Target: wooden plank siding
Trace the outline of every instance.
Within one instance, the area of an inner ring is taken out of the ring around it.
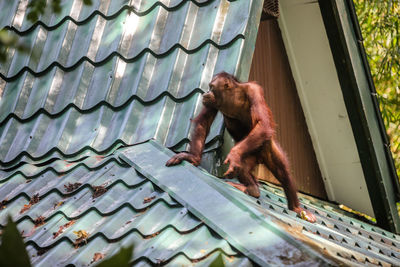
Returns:
[[[278,24],[276,20],[261,21],[251,68],[249,80],[255,80],[263,86],[266,100],[272,111],[277,125],[277,139],[288,156],[291,163],[291,168],[299,191],[314,195],[321,198],[326,199],[327,197],[322,178],[310,137],[303,112],[297,92]],[[266,168],[260,167],[256,174],[259,178],[275,183],[279,183]]]

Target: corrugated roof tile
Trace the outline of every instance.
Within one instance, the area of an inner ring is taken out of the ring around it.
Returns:
[[[27,184],[22,184],[30,188],[20,189],[24,193],[21,197],[10,199],[10,203],[2,212],[9,212],[16,215],[34,194],[39,194],[39,202],[35,204],[25,212],[13,217],[18,223],[18,228],[22,231],[34,264],[40,266],[52,259],[59,264],[73,264],[78,265],[90,263],[95,252],[112,253],[123,243],[136,243],[134,255],[137,261],[145,258],[147,262],[156,263],[158,258],[174,262],[174,258],[180,255],[184,255],[187,263],[197,259],[201,260],[221,250],[225,256],[234,256],[228,260],[232,262],[243,261],[225,240],[221,239],[206,226],[183,207],[133,169],[115,164],[113,159],[109,157],[108,164],[99,169],[77,168],[68,174],[60,177],[50,171],[46,172],[45,177],[41,176],[37,177]],[[78,249],[74,248],[76,239],[75,231],[84,230],[88,233],[88,244]],[[93,197],[92,185],[107,184],[107,191],[99,197]],[[64,184],[79,182],[81,186],[67,193]],[[44,225],[35,226],[35,219],[43,215]],[[51,175],[50,181],[57,179],[56,184],[41,187],[49,182],[44,178]],[[65,251],[62,255],[58,252],[59,248]],[[6,217],[0,213],[0,218]]]
[[[90,148],[96,151],[104,151],[119,141],[127,145],[142,142],[154,138],[161,140],[171,147],[175,145],[188,136],[190,129],[188,124],[186,130],[182,129],[182,124],[178,125],[179,121],[189,121],[194,115],[196,104],[201,94],[194,94],[183,103],[176,103],[167,96],[161,98],[150,105],[145,105],[134,99],[124,107],[115,110],[107,106],[101,106],[89,113],[81,113],[75,109],[69,109],[58,117],[52,118],[47,115],[42,114],[26,122],[22,123],[12,118],[4,125],[0,126],[0,132],[4,132],[0,139],[0,155],[5,155],[0,158],[1,163],[6,164],[14,160],[24,152],[36,158],[44,157],[50,151],[56,149],[65,155],[73,155],[79,153],[84,149]],[[211,130],[207,140],[209,141],[220,133],[219,127],[223,121],[220,115]],[[165,114],[163,116],[153,118],[153,114]],[[160,128],[168,130],[168,134],[161,132]],[[164,122],[174,122],[164,126]],[[40,138],[44,135],[48,138]]]
[[[221,6],[211,4],[198,7],[189,0],[175,10],[167,11],[163,6],[158,6],[146,15],[140,16],[125,9],[115,18],[107,19],[99,15],[92,16],[89,21],[81,25],[77,25],[71,21],[66,21],[53,30],[47,30],[41,26],[32,31],[20,36],[22,42],[29,45],[31,50],[27,53],[16,51],[9,51],[10,62],[0,65],[1,76],[6,79],[14,78],[24,71],[30,71],[38,75],[54,66],[58,66],[69,69],[76,66],[84,60],[98,64],[109,59],[114,54],[121,55],[124,59],[131,60],[141,57],[144,52],[149,52],[158,57],[164,56],[179,47],[188,53],[192,53],[199,49],[205,44],[210,43],[215,46],[226,46],[238,37],[243,38],[246,23],[240,24],[230,28],[224,29],[224,23],[227,18],[238,17],[246,21],[249,14],[241,11],[249,8],[250,1],[247,5],[239,1],[230,2],[221,0]],[[193,29],[203,29],[199,31],[185,31],[183,26],[177,30],[176,25],[183,25],[187,16],[194,20]],[[121,42],[130,41],[129,49],[121,49]],[[190,41],[184,46],[179,42],[190,37]],[[188,37],[181,35],[188,33]]]

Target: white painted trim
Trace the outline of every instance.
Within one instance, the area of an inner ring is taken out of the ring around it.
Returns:
[[[317,1],[303,0],[280,0],[280,16],[278,20],[289,61],[314,148],[323,178],[324,183],[329,199],[346,205],[354,209],[373,216],[373,211],[361,165],[356,144],[347,113],[334,62],[319,6]]]

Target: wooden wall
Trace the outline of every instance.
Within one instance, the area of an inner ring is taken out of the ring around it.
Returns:
[[[299,191],[311,194],[318,197],[326,199],[326,193],[317,161],[300,102],[298,97],[295,83],[291,71],[278,24],[276,20],[261,21],[254,55],[249,80],[255,80],[263,86],[266,100],[272,111],[277,125],[277,139],[287,154],[291,163],[292,172],[294,176]],[[259,168],[257,175],[258,177],[274,183],[278,183],[269,171],[264,168]]]

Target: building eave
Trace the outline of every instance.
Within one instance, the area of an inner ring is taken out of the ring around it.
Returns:
[[[319,4],[329,41],[344,99],[360,158],[374,212],[379,226],[397,233],[400,231],[400,221],[397,211],[396,202],[398,194],[398,180],[388,146],[388,141],[380,114],[375,91],[362,42],[352,1],[346,0],[335,0],[323,1],[319,0]]]

